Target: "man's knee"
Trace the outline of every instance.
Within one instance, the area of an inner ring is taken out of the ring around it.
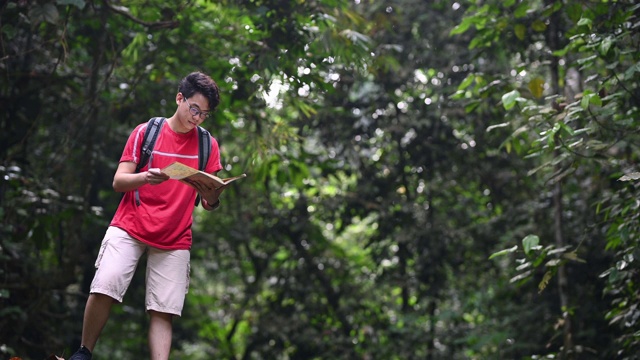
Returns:
[[[173,319],[175,315],[170,313],[162,312],[154,310],[148,310],[149,315],[150,317],[160,319],[171,322]]]

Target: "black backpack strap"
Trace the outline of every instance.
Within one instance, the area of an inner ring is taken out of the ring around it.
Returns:
[[[164,123],[165,118],[161,117],[154,117],[148,121],[148,125],[147,125],[143,139],[143,143],[141,147],[140,160],[137,165],[136,172],[139,172],[148,162],[152,154],[154,146],[161,128]]]
[[[200,171],[205,171],[206,165],[207,165],[211,150],[211,137],[209,132],[205,129],[199,126],[197,128],[198,132],[199,142],[198,165]],[[197,195],[195,201],[195,207],[200,203],[200,197],[201,196]]]
[[[198,128],[199,142],[199,170],[204,171],[210,155],[211,147],[211,137],[209,132],[205,129],[199,126]]]
[[[144,134],[142,147],[141,148],[140,158],[135,171],[137,174],[148,163],[151,158],[153,150],[161,128],[165,121],[165,117],[154,117],[149,120]],[[135,192],[135,196],[136,204],[140,205],[139,193],[137,189],[133,192]]]

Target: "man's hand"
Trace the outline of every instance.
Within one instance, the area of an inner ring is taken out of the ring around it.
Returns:
[[[220,187],[216,188],[212,188],[208,187],[201,183],[193,182],[193,186],[194,186],[201,197],[203,199],[209,204],[213,204],[217,203],[222,192],[226,189],[228,185],[224,185]]]
[[[145,175],[145,182],[151,185],[156,185],[161,183],[171,178],[167,175],[161,172],[162,171],[158,168],[152,168],[147,171]]]
[[[136,173],[136,164],[133,162],[121,162],[118,167],[114,176],[113,185],[114,190],[118,192],[126,192],[135,190],[147,184],[156,185],[161,183],[169,179],[168,175],[164,174],[157,168],[152,168],[147,171]]]

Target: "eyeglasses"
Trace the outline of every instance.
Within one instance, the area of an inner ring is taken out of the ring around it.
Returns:
[[[199,108],[191,106],[186,97],[184,99],[189,107],[189,111],[192,116],[197,117],[202,115],[205,119],[210,117],[211,114],[208,112],[204,112],[199,109]]]

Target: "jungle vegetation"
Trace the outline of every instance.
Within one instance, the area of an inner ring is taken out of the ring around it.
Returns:
[[[224,193],[221,208],[212,213],[195,209],[191,283],[183,317],[175,321],[172,359],[636,359],[640,349],[640,203],[638,190],[640,175],[640,5],[632,0],[257,0],[217,1],[17,0],[0,4],[0,358],[43,359],[51,354],[67,357],[79,345],[83,309],[102,237],[121,197],[110,186],[126,137],[134,127],[152,117],[173,115],[177,81],[192,70],[209,73],[223,90],[218,111],[203,125],[220,141],[225,176],[248,174]],[[96,359],[148,358],[143,271],[138,271],[122,305],[116,306],[95,351]]]

